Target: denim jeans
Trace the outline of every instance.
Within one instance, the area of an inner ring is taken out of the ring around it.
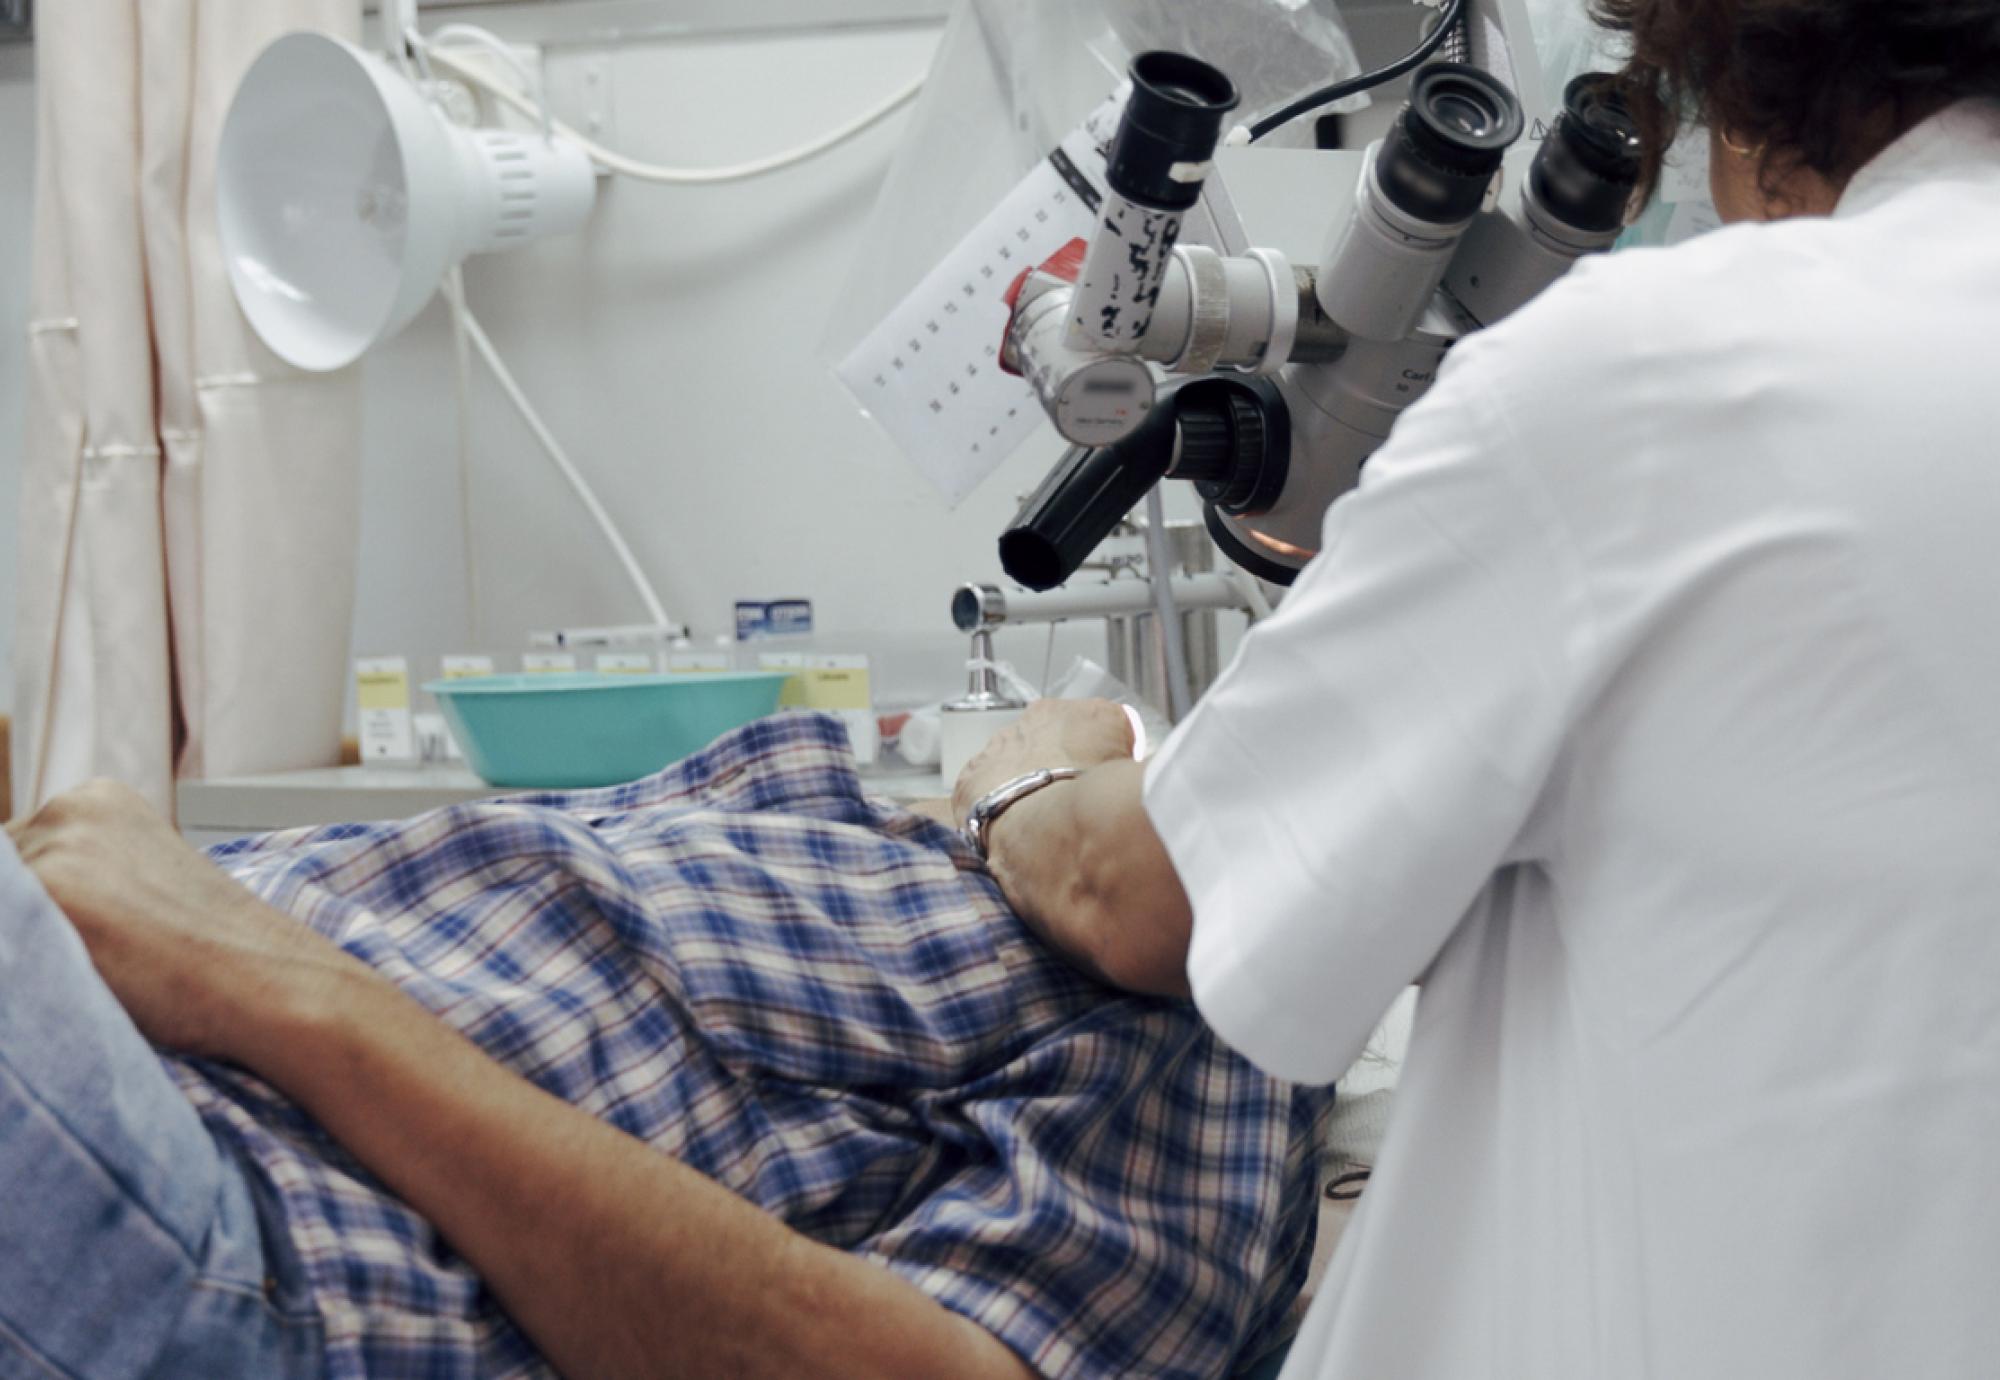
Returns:
[[[0,835],[0,1380],[302,1380],[320,1374],[320,1322],[288,1249],[281,1219],[231,1153],[216,1142],[93,968],[73,928]]]

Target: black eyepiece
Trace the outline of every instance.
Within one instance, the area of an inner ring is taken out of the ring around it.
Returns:
[[[1446,225],[1464,221],[1477,210],[1506,150],[1521,134],[1525,124],[1519,103],[1503,84],[1484,71],[1460,64],[1440,63],[1424,67],[1415,77],[1408,100],[1376,157],[1375,182],[1385,197],[1404,213],[1430,223]]]
[[[1219,137],[1222,119],[1238,105],[1239,95],[1231,80],[1217,68],[1190,55],[1164,50],[1153,50],[1135,57],[1129,71],[1135,87],[1128,110],[1129,119],[1165,137],[1180,137],[1211,144]]]
[[[1132,202],[1165,210],[1184,210],[1200,198],[1201,181],[1176,174],[1176,169],[1209,162],[1221,137],[1223,122],[1240,100],[1235,86],[1221,70],[1188,55],[1162,50],[1140,54],[1129,67],[1133,90],[1110,155],[1108,178],[1111,188]]]
[[[1607,73],[1586,73],[1572,80],[1565,89],[1563,111],[1535,159],[1529,178],[1536,197],[1551,214],[1582,232],[1605,233],[1621,226],[1640,173],[1641,143],[1637,125],[1617,89],[1616,78]]]

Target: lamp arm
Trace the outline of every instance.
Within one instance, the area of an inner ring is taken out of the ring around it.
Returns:
[[[678,626],[668,616],[654,588],[613,519],[531,403],[476,318],[457,298],[452,298],[453,308],[471,345],[485,363],[513,407],[606,539],[656,628],[667,629]]]
[[[412,82],[419,79],[419,69],[412,63],[411,51],[422,41],[417,37],[417,0],[382,0],[380,20],[385,54]]]

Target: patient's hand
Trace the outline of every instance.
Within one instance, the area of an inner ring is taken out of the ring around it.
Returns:
[[[132,790],[111,782],[94,782],[56,798],[31,818],[7,827],[21,856],[80,933],[100,974],[146,1035],[156,1043],[190,1052],[231,1057],[236,1013],[245,1002],[274,993],[280,977],[311,970],[361,967],[329,942],[263,904],[193,849]]]

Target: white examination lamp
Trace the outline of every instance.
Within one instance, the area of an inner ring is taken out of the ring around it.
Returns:
[[[471,253],[513,248],[581,226],[593,207],[596,176],[584,149],[547,128],[538,134],[460,127],[446,118],[407,77],[374,55],[326,34],[295,31],[274,41],[254,62],[237,90],[222,132],[218,168],[220,236],[235,296],[258,336],[280,357],[303,370],[328,371],[346,366],[411,322],[452,268]]]

